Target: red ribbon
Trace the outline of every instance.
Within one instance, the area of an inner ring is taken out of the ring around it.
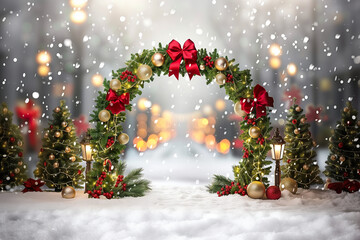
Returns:
[[[29,137],[29,141],[31,146],[35,147],[37,143],[36,135],[37,131],[37,122],[36,122],[40,115],[40,110],[37,108],[33,107],[33,102],[30,100],[26,105],[25,107],[17,106],[15,110],[16,110],[17,116],[21,119],[28,122],[29,130],[30,130]]]
[[[43,191],[39,188],[42,187],[45,183],[41,180],[39,179],[37,180],[30,178],[28,180],[23,183],[23,184],[25,187],[22,191],[23,193],[36,191],[37,192],[41,192]]]
[[[125,93],[120,95],[119,97],[116,93],[116,92],[111,89],[110,88],[108,94],[107,92],[106,100],[110,102],[106,109],[111,111],[113,114],[117,114],[123,111],[125,111],[125,105],[128,104],[129,104],[130,97],[129,93]]]
[[[182,58],[184,58],[186,70],[187,70],[190,79],[190,81],[194,74],[195,75],[200,75],[199,69],[196,62],[197,60],[197,51],[195,47],[195,45],[192,40],[188,39],[184,44],[182,49],[180,44],[176,40],[172,40],[169,44],[167,51],[167,52],[173,61],[170,65],[169,70],[169,76],[174,75],[178,79],[179,77],[180,65]]]
[[[242,98],[240,98],[240,101],[242,109],[243,110],[247,113],[250,113],[255,107],[256,113],[256,118],[263,117],[261,116],[266,116],[266,107],[268,106],[273,107],[273,101],[274,101],[272,97],[270,97],[264,88],[258,84],[258,85],[255,86],[254,91],[254,99]]]

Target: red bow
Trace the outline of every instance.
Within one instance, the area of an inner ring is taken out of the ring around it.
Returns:
[[[169,44],[167,51],[167,52],[173,61],[170,65],[169,70],[169,76],[174,75],[178,79],[179,77],[180,65],[182,58],[183,57],[185,61],[185,66],[187,71],[189,75],[190,81],[194,74],[195,75],[200,75],[199,69],[196,62],[197,60],[197,51],[195,47],[195,44],[189,38],[184,44],[182,49],[180,44],[176,40],[172,40]]]
[[[113,114],[117,114],[123,111],[125,111],[125,104],[129,104],[130,97],[129,93],[125,93],[120,95],[119,97],[116,93],[116,92],[111,89],[110,89],[108,93],[107,92],[106,100],[110,102],[106,109],[111,111]]]
[[[269,96],[265,89],[266,88],[264,88],[258,84],[258,85],[255,86],[254,91],[254,99],[242,98],[240,98],[240,101],[242,109],[247,113],[250,113],[255,107],[256,113],[256,118],[263,117],[261,116],[266,116],[266,106],[274,107],[273,106],[273,98]]]
[[[328,184],[328,188],[335,191],[339,194],[343,191],[346,191],[350,193],[357,192],[359,191],[360,187],[360,182],[359,182],[355,180],[352,181],[348,180],[343,181],[345,182],[340,182],[330,183]]]
[[[39,179],[37,180],[30,178],[28,180],[23,183],[23,184],[25,187],[22,191],[23,193],[36,191],[37,192],[41,192],[43,191],[39,188],[41,187],[45,184],[44,183],[43,181]]]
[[[37,119],[39,118],[40,114],[40,110],[38,107],[34,107],[32,101],[30,100],[24,107],[20,106],[17,106],[16,109],[17,116],[21,119],[28,122],[29,130],[30,130],[29,135],[29,141],[31,145],[31,146],[35,147],[37,143],[37,136],[36,138],[37,130]]]

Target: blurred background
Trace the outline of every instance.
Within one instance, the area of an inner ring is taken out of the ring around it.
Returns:
[[[43,0],[1,0],[0,17],[0,102],[6,102],[14,113],[15,122],[21,126],[27,149],[26,157],[35,164],[43,133],[52,112],[61,99],[65,99],[75,121],[79,138],[89,126],[89,115],[93,110],[97,91],[101,91],[103,78],[111,79],[111,71],[123,67],[130,54],[154,47],[161,43],[166,46],[173,38],[182,43],[189,38],[193,40],[197,48],[218,49],[221,55],[236,59],[242,69],[250,69],[255,83],[263,84],[275,101],[275,106],[271,114],[273,126],[283,128],[286,118],[286,111],[293,96],[305,110],[313,135],[322,150],[327,148],[327,141],[346,101],[351,101],[356,108],[360,108],[360,1],[351,0],[343,1],[327,0],[317,1],[273,0],[237,1],[213,0],[181,1],[141,0],[133,1],[111,0],[59,0],[55,1]],[[203,169],[204,179],[209,179],[214,172],[211,168],[231,174],[231,165],[241,159],[241,142],[237,140],[240,120],[234,113],[232,104],[216,83],[206,86],[205,79],[197,76],[190,81],[187,76],[178,80],[173,77],[162,76],[146,86],[141,96],[133,101],[134,110],[130,112],[124,126],[131,139],[124,158],[144,167],[147,174],[159,175],[161,179],[169,180],[178,173],[190,169]],[[36,135],[39,141],[28,141],[31,134]],[[18,113],[26,111],[30,117],[24,118]],[[325,162],[326,151],[318,162]],[[208,163],[221,161],[217,167]],[[161,173],[159,165],[164,166]]]

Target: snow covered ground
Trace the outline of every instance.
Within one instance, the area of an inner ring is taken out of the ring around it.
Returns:
[[[231,166],[239,161],[229,156],[213,159],[212,154],[195,147],[188,151],[174,151],[170,145],[156,151],[147,152],[141,156],[131,150],[127,156],[128,170],[138,167],[143,167],[146,178],[152,181],[152,191],[142,198],[129,198],[116,200],[90,199],[79,190],[75,199],[62,199],[60,193],[46,192],[38,193],[0,192],[0,240],[15,239],[88,239],[124,239],[133,240],[138,239],[153,240],[168,239],[172,240],[199,239],[306,239],[333,239],[360,240],[360,192],[336,194],[332,191],[323,191],[320,185],[311,190],[299,190],[295,196],[285,191],[280,200],[254,200],[247,197],[235,196],[218,197],[207,192],[205,187],[210,181],[213,173],[232,175]],[[327,150],[319,152],[318,160],[322,171]],[[268,178],[273,181],[273,173]],[[177,143],[176,148],[182,148]]]

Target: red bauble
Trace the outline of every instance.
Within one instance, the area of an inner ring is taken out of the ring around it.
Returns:
[[[271,186],[267,188],[266,193],[267,198],[272,200],[276,200],[280,198],[281,196],[281,192],[279,188],[280,187],[275,186]]]
[[[339,148],[343,148],[343,143],[341,141],[338,145]]]
[[[18,154],[19,157],[22,157],[23,155],[22,151],[21,153],[20,151]]]
[[[53,125],[50,125],[50,129],[53,129]]]
[[[10,173],[10,177],[14,178],[13,177],[15,176],[14,173]]]
[[[13,142],[11,143],[15,142],[15,138],[13,137],[11,137],[10,140],[10,142]]]
[[[294,118],[292,121],[293,124],[296,124],[297,122],[296,118],[295,120]]]

